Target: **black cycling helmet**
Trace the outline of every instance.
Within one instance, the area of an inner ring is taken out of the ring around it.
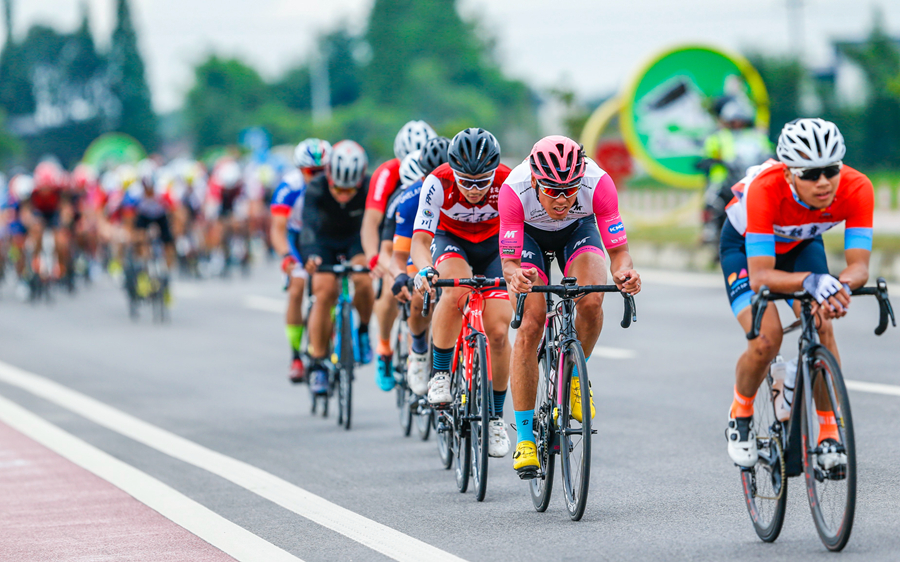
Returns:
[[[422,147],[420,156],[418,162],[423,175],[428,175],[435,169],[442,164],[448,162],[448,148],[450,144],[450,140],[445,137],[437,137],[431,139]]]
[[[491,172],[499,166],[501,153],[499,144],[494,136],[489,132],[480,128],[469,128],[460,132],[451,140],[448,150],[448,161],[451,168],[458,173],[475,176]]]

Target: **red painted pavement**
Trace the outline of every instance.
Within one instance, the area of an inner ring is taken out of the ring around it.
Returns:
[[[4,424],[0,422],[0,562],[101,561],[147,561],[184,562],[230,561],[234,559],[138,501],[113,485],[78,466]]]

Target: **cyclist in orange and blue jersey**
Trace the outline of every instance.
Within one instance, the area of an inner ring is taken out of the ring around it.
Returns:
[[[770,160],[749,170],[747,176],[732,188],[735,196],[726,209],[728,219],[723,227],[720,246],[720,259],[732,310],[745,333],[751,331],[751,298],[764,284],[775,293],[805,291],[814,298],[820,342],[839,358],[831,320],[845,315],[850,302],[850,291],[864,285],[868,278],[872,238],[874,196],[872,184],[866,176],[842,162],[846,149],[842,135],[833,123],[819,119],[798,119],[785,125],[779,137],[776,153],[779,161]],[[771,362],[779,351],[783,332],[776,307],[768,307],[762,321],[759,338],[748,341],[748,347],[737,363],[734,396],[726,432],[729,456],[740,467],[753,467],[759,456],[752,421],[754,398]],[[826,471],[846,460],[838,451],[838,433],[833,412],[828,407],[818,411],[820,423],[819,443],[828,453],[816,457]],[[844,248],[847,265],[836,277],[829,272],[821,233],[845,222]]]

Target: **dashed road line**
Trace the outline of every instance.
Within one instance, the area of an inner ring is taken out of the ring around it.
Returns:
[[[458,562],[462,559],[422,541],[351,511],[256,467],[212,450],[134,417],[110,406],[34,373],[0,362],[0,381],[15,386],[56,404],[95,423],[170,456],[221,477],[309,520],[343,535],[390,558],[403,562],[416,562],[420,560]]]
[[[183,528],[241,562],[303,562],[296,557],[230,521],[152,477],[72,435],[0,395],[0,420],[21,433],[115,486]]]
[[[631,359],[636,357],[637,355],[636,351],[627,349],[595,345],[591,354],[591,357],[598,357],[608,359]]]
[[[900,386],[849,380],[845,380],[845,384],[848,389],[857,391],[864,392],[896,396],[900,396]]]

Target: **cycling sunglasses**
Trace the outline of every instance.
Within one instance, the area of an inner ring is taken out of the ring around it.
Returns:
[[[817,181],[823,173],[827,179],[831,179],[840,173],[842,166],[842,162],[838,162],[829,166],[814,168],[791,168],[791,172],[796,176],[805,181]]]
[[[537,185],[543,194],[552,199],[556,199],[561,195],[568,199],[576,195],[579,191],[581,187],[581,179],[569,184],[560,184],[554,185],[548,184],[538,181]]]
[[[475,189],[481,191],[482,191],[490,187],[493,183],[495,177],[496,169],[488,177],[479,179],[464,178],[459,176],[456,172],[453,173],[455,180],[460,187],[467,190]]]

